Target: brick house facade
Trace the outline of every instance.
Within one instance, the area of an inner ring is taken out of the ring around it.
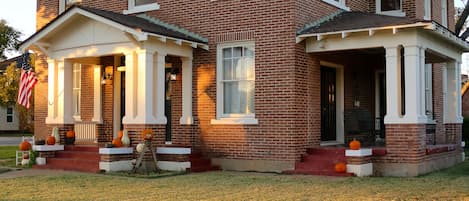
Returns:
[[[460,99],[449,95],[457,86],[460,58],[455,56],[467,50],[467,45],[450,32],[454,26],[454,6],[452,0],[443,5],[440,0],[421,1],[339,0],[259,1],[220,0],[214,1],[123,1],[85,0],[77,1],[79,5],[66,10],[66,0],[38,0],[37,17],[38,32],[22,44],[22,48],[34,50],[39,56],[36,69],[40,82],[35,89],[35,135],[42,139],[55,127],[61,127],[61,131],[87,129],[93,130],[92,135],[82,138],[100,146],[110,142],[120,129],[128,129],[133,146],[140,142],[140,132],[144,129],[152,129],[155,135],[153,142],[156,146],[171,145],[191,148],[202,153],[224,169],[231,170],[280,172],[294,169],[309,147],[343,144],[354,138],[359,138],[369,146],[376,146],[376,139],[385,140],[386,155],[372,157],[376,175],[414,176],[461,162],[461,140]],[[354,13],[386,21],[380,26],[366,24],[357,28],[361,21],[352,21],[340,30],[333,29],[340,16]],[[128,20],[142,20],[172,30],[164,33],[130,24]],[[326,84],[331,84],[334,105],[325,110]],[[387,73],[399,67],[401,60],[419,70],[394,73]],[[429,155],[433,146],[457,147],[450,151]],[[430,65],[430,90],[425,83],[425,63]],[[239,71],[227,70],[239,58],[243,64],[236,63]],[[333,81],[326,83],[326,69],[333,73]],[[175,80],[168,81],[164,75],[169,72],[175,75]],[[378,43],[382,39],[398,40],[393,43]],[[414,82],[403,74],[414,76],[419,83]],[[430,103],[426,103],[426,91],[430,91]],[[406,44],[418,37],[419,44]],[[232,72],[231,81],[222,72]],[[79,84],[71,83],[80,73]],[[125,65],[125,77],[118,69]],[[392,9],[387,8],[384,3],[394,3]],[[324,122],[333,115],[333,121]],[[234,56],[239,49],[241,56]],[[229,82],[236,82],[237,89]]]

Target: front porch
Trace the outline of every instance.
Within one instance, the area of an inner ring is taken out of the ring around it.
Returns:
[[[462,160],[461,137],[461,99],[458,92],[460,88],[460,54],[468,49],[468,45],[434,22],[425,22],[405,21],[408,19],[353,12],[342,12],[318,24],[313,23],[298,32],[297,42],[305,42],[306,52],[320,61],[321,69],[321,131],[322,145],[327,145],[331,139],[338,144],[346,144],[353,138],[361,139],[365,146],[384,146],[386,155],[373,157],[374,175],[415,176],[456,164]],[[444,154],[434,154],[436,147],[446,147]],[[355,22],[358,28],[354,29],[341,20],[347,18],[347,23]],[[323,72],[332,71],[335,75],[329,76]]]

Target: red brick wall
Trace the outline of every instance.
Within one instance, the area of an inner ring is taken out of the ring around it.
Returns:
[[[422,162],[426,154],[426,145],[425,140],[426,136],[425,125],[423,124],[386,124],[386,149],[387,153],[385,157],[380,159],[391,163],[417,163]]]
[[[435,132],[435,142],[433,143],[440,144],[444,144],[445,142],[445,130],[443,122],[444,109],[443,104],[443,68],[442,64],[433,64],[432,70],[433,86],[432,84],[433,90],[433,105],[434,119],[436,123]]]
[[[81,97],[80,112],[81,120],[84,122],[89,122],[93,119],[94,103],[94,70],[92,65],[82,65],[81,74],[82,72],[81,79]]]
[[[371,0],[363,0],[359,1],[355,0],[347,0],[346,2],[346,6],[347,6],[353,11],[359,11],[366,12],[370,12],[369,1]],[[374,12],[373,10],[372,12]]]

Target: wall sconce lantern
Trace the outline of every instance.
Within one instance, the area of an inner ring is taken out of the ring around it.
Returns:
[[[170,80],[173,81],[177,80],[177,74],[179,73],[179,69],[177,68],[172,68],[171,71]]]
[[[107,66],[103,69],[105,69],[103,74],[102,77],[102,82],[100,83],[105,84],[106,84],[110,81],[112,81],[113,73],[113,66]]]

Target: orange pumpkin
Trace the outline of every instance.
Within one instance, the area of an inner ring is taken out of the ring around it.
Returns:
[[[143,130],[141,135],[142,137],[142,139],[147,140],[152,140],[153,136],[153,134],[151,129],[147,129]]]
[[[69,138],[74,138],[75,136],[75,132],[71,130],[66,132],[66,137]]]
[[[46,144],[49,145],[54,145],[56,140],[55,141],[55,137],[51,136],[48,136],[46,139]]]
[[[354,139],[355,140],[352,140],[349,144],[350,149],[353,150],[359,150],[361,148],[361,144],[358,140]]]
[[[123,130],[120,130],[118,133],[118,138],[121,139],[122,139],[123,135]]]
[[[123,145],[121,139],[117,138],[115,138],[112,142],[112,143],[114,146],[115,147],[122,147]]]
[[[19,148],[21,151],[26,151],[30,150],[32,146],[31,145],[27,140],[24,140],[24,141],[20,143]]]
[[[345,173],[346,171],[346,164],[341,162],[342,163],[337,163],[335,166],[335,172],[340,173]]]

